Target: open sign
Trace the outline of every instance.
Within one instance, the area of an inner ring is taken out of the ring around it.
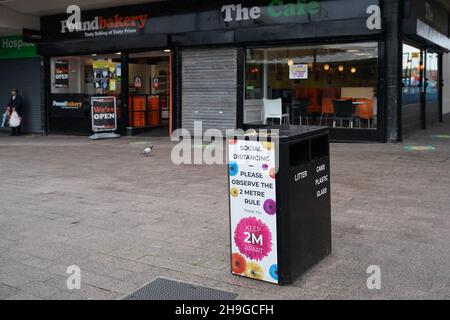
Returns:
[[[95,132],[109,132],[117,130],[117,118],[116,97],[93,97],[91,101],[92,119],[92,130]]]

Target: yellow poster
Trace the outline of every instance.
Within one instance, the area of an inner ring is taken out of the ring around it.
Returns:
[[[115,69],[115,64],[113,62],[103,61],[94,61],[93,64],[93,68],[96,69],[108,69],[112,68]]]
[[[116,85],[116,80],[112,79],[111,79],[109,83],[109,90],[112,91],[116,91],[117,86]]]

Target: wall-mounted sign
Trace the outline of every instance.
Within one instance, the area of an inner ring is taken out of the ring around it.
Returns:
[[[92,121],[92,130],[95,132],[102,132],[115,131],[117,128],[117,120],[116,97],[94,97],[91,99]]]
[[[285,2],[281,0],[273,0],[267,2],[267,12],[270,17],[275,18],[298,16],[312,16],[318,14],[321,7],[319,1],[299,1],[296,3],[287,1]],[[224,21],[227,22],[237,21],[256,20],[260,19],[262,14],[263,8],[259,6],[246,7],[240,3],[238,4],[234,4],[224,5],[221,10],[224,16]]]
[[[308,79],[308,65],[306,64],[295,64],[291,66],[290,65],[289,79],[298,80],[303,80]]]
[[[117,14],[109,16],[107,15],[100,15],[83,20],[81,16],[81,8],[76,5],[70,5],[67,9],[68,18],[60,21],[61,28],[60,30],[61,34],[70,33],[79,33],[85,38],[91,38],[113,36],[121,36],[139,33],[140,30],[144,29],[147,22],[148,14],[132,15],[121,15]]]
[[[22,36],[10,36],[6,37],[0,37],[0,59],[15,59],[30,58],[34,58],[38,57],[36,51],[36,47],[34,44],[25,42]]]
[[[67,60],[56,60],[55,63],[55,70],[54,79],[55,83],[54,84],[56,88],[68,88],[69,86],[69,61]]]
[[[229,174],[231,222],[232,274],[278,284],[277,220],[275,158],[275,143],[254,141],[234,140],[229,140]]]

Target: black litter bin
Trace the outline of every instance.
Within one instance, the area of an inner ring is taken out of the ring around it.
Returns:
[[[317,127],[292,127],[288,129],[279,129],[275,131],[259,130],[252,133],[229,137],[228,151],[229,163],[229,173],[232,274],[282,285],[291,283],[325,257],[331,253],[331,218],[329,133],[327,128]]]

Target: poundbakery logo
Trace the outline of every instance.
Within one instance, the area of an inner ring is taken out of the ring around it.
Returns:
[[[55,101],[54,99],[53,103],[53,107],[58,107],[64,109],[80,109],[83,105],[83,103],[82,102],[66,101]]]
[[[119,35],[131,33],[136,33],[140,30],[145,28],[149,14],[128,16],[121,16],[117,14],[111,17],[97,16],[91,20],[85,21],[81,21],[81,8],[76,5],[72,5],[67,8],[67,14],[70,14],[67,20],[61,20],[61,33],[85,32],[85,36],[89,37],[111,35]]]

